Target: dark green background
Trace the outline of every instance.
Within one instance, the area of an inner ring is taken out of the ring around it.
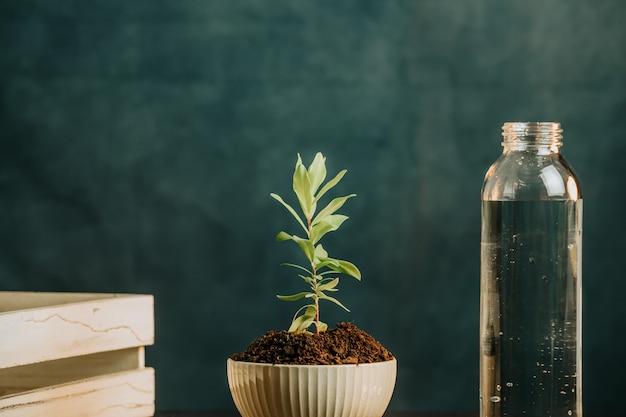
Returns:
[[[62,1],[0,0],[0,289],[153,293],[156,298],[157,344],[148,351],[148,362],[157,369],[157,406],[161,409],[233,409],[225,378],[225,358],[270,329],[286,329],[296,305],[275,300],[274,294],[299,290],[301,282],[278,263],[299,260],[295,247],[273,241],[279,229],[298,230],[296,225],[268,193],[276,192],[290,199],[290,178],[298,151],[308,163],[317,150],[327,154],[329,171],[350,170],[337,192],[358,193],[342,210],[352,218],[325,245],[334,256],[354,261],[363,271],[363,283],[344,278],[338,296],[353,310],[349,315],[330,304],[322,311],[328,323],[349,319],[375,336],[398,356],[399,372],[392,410],[478,410],[478,332],[480,193],[484,172],[500,152],[500,127],[504,121],[557,120],[565,127],[564,153],[580,175],[584,194],[584,408],[591,413],[623,413],[626,283],[624,271],[626,219],[624,215],[626,126],[626,2],[622,0],[364,0],[360,1],[272,0],[142,0]]]

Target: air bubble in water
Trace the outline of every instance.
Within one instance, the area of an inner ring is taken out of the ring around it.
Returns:
[[[496,403],[500,402],[501,398],[498,396],[492,396],[490,399],[491,402]]]

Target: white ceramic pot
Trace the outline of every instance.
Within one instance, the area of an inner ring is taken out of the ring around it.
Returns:
[[[227,373],[229,386],[236,408],[243,417],[382,417],[389,403],[395,386],[397,363],[395,359],[383,362],[354,365],[279,365],[244,362],[227,359]]]

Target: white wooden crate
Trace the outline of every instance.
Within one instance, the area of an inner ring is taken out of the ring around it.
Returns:
[[[155,391],[154,369],[145,367],[144,347],[154,343],[154,314],[152,295],[61,293],[0,292],[0,417],[146,417],[153,416]]]

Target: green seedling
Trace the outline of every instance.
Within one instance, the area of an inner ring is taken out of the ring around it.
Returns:
[[[293,190],[297,197],[301,210],[302,216],[290,205],[283,200],[279,195],[272,193],[271,196],[282,204],[298,222],[304,233],[304,237],[282,231],[275,237],[279,241],[292,240],[299,246],[308,261],[307,267],[292,263],[281,264],[302,271],[298,276],[309,286],[309,290],[287,296],[277,295],[279,299],[287,301],[298,301],[304,299],[311,301],[297,310],[288,331],[297,333],[306,332],[314,324],[316,335],[326,330],[328,326],[320,320],[319,300],[328,300],[349,311],[341,302],[327,293],[338,291],[339,278],[336,274],[344,274],[361,280],[361,273],[354,264],[347,261],[331,258],[320,242],[323,236],[338,229],[349,217],[336,213],[347,200],[357,195],[355,194],[334,198],[321,210],[317,212],[318,201],[330,190],[340,182],[347,170],[342,170],[328,182],[324,183],[327,173],[324,155],[318,152],[309,167],[305,167],[299,154],[297,160],[293,177]]]

